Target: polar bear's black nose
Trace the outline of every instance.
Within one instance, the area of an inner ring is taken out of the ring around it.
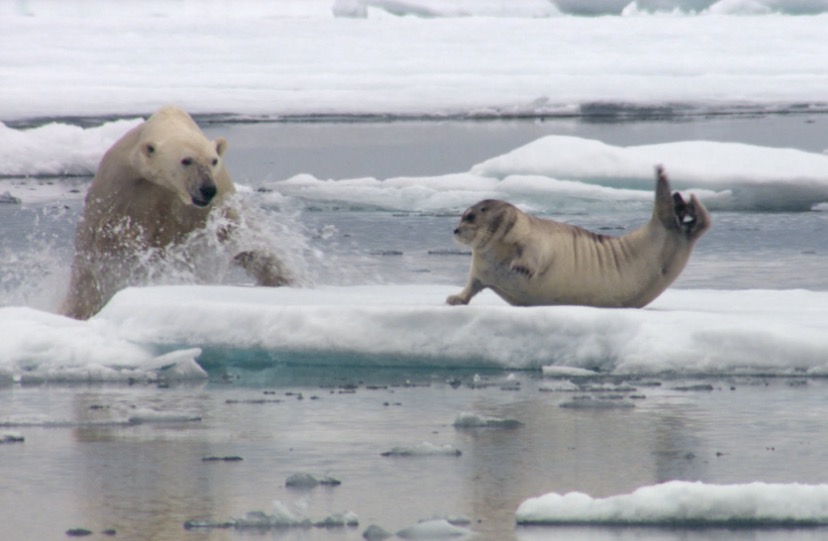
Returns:
[[[205,185],[200,187],[199,191],[202,198],[206,201],[211,201],[215,196],[217,192],[216,186],[211,184],[212,185]]]

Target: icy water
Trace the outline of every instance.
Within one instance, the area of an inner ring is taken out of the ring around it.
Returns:
[[[0,392],[0,408],[11,429],[22,433],[27,441],[1,447],[3,539],[60,539],[69,528],[85,528],[98,533],[113,528],[121,539],[357,539],[372,522],[394,532],[432,516],[466,517],[479,539],[710,539],[817,539],[823,530],[762,530],[738,531],[605,528],[515,528],[513,511],[528,497],[549,492],[583,491],[597,497],[625,493],[644,485],[677,479],[724,483],[754,481],[828,483],[824,462],[828,435],[822,426],[828,400],[825,380],[766,380],[759,378],[689,381],[651,380],[601,382],[611,391],[589,391],[597,382],[585,382],[584,392],[563,391],[565,382],[521,374],[515,376],[439,371],[392,370],[335,375],[323,369],[299,371],[284,368],[242,373],[232,382],[161,389],[142,387],[16,388]],[[224,522],[258,510],[273,514],[274,499],[317,522],[336,512],[353,511],[359,518],[359,527],[275,529],[183,529],[187,520]],[[518,427],[460,429],[451,425],[462,411],[521,422]],[[395,447],[420,444],[449,445],[461,451],[461,456],[381,456]],[[305,489],[286,487],[288,476],[306,472],[320,478],[328,474],[342,484]],[[128,423],[149,408],[180,414],[182,421]],[[595,406],[561,407],[584,403],[583,396],[591,396]],[[240,457],[238,461],[204,461],[210,457]]]
[[[630,492],[638,487],[674,479],[729,483],[753,481],[827,483],[824,419],[828,408],[825,379],[744,378],[612,380],[599,382],[614,390],[593,390],[589,381],[576,393],[566,380],[541,379],[540,374],[379,368],[346,371],[246,365],[231,357],[210,369],[211,382],[196,386],[13,386],[0,388],[0,432],[20,433],[26,442],[0,445],[0,535],[4,541],[62,539],[69,528],[88,528],[92,539],[110,538],[102,532],[113,528],[120,539],[242,540],[246,539],[357,540],[371,523],[393,532],[432,517],[465,517],[479,540],[609,539],[821,539],[825,529],[742,530],[638,528],[515,527],[513,514],[522,500],[549,492],[581,491],[597,497]],[[228,164],[237,181],[253,186],[306,172],[321,178],[420,176],[465,171],[476,163],[550,133],[577,135],[622,145],[701,139],[822,150],[828,143],[825,117],[775,116],[594,122],[560,121],[209,124],[208,136],[224,135],[231,143]],[[332,201],[307,205],[298,215],[312,246],[327,257],[314,279],[325,283],[464,283],[469,256],[456,253],[450,234],[456,215],[392,211]],[[676,285],[680,287],[828,289],[828,212],[775,213],[720,212]],[[71,230],[81,205],[80,194],[56,204],[0,205],[5,237],[1,240],[4,302],[49,307],[60,273],[47,272],[69,262]],[[183,528],[186,521],[224,522],[256,510],[273,513],[274,500],[314,521],[348,510],[360,517],[358,527],[259,529]],[[618,234],[641,224],[647,215],[612,208],[600,213],[572,212],[557,219]],[[425,442],[456,447],[461,456],[386,457],[384,451]],[[462,411],[521,422],[514,428],[457,429],[452,424]],[[304,472],[335,477],[341,485],[301,489],[285,487],[288,476]],[[154,419],[147,410],[175,414],[178,421]],[[571,408],[573,397],[592,397]],[[242,460],[203,460],[210,457],[238,457]],[[323,234],[330,225],[339,233],[333,237]]]

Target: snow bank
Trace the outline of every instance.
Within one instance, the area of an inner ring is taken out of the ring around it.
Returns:
[[[205,377],[193,359],[210,366],[221,366],[230,355],[237,362],[299,363],[322,366],[411,366],[522,369],[537,369],[547,365],[595,370],[605,373],[710,375],[731,374],[828,375],[828,293],[799,290],[669,290],[646,309],[600,309],[584,307],[511,307],[487,291],[466,307],[449,307],[443,300],[460,286],[401,285],[278,289],[219,286],[170,286],[127,289],[117,294],[98,316],[85,323],[25,308],[0,308],[0,324],[8,331],[0,347],[0,373],[6,379],[101,380],[154,377],[169,373],[181,378]],[[169,357],[157,357],[157,351],[173,351]]]
[[[749,527],[828,525],[828,485],[772,484],[758,482],[732,485],[713,485],[697,482],[674,481],[658,485],[642,487],[630,494],[595,499],[585,494],[574,492],[563,495],[551,493],[524,501],[516,511],[517,524],[573,524],[695,526],[730,526]]]
[[[0,308],[0,326],[4,331],[0,351],[0,382],[7,381],[113,382],[205,379],[207,375],[195,360],[201,352],[198,348],[187,348],[159,355],[151,349],[118,337],[117,329],[103,321],[80,321],[23,307]]]
[[[0,308],[0,325],[5,330],[0,349],[0,381],[110,381],[205,378],[203,366],[220,367],[231,357],[237,363],[297,363],[321,366],[414,366],[466,368],[538,369],[544,366],[573,368],[618,374],[663,374],[704,375],[735,374],[828,375],[828,293],[799,290],[668,290],[646,309],[601,309],[585,307],[513,307],[486,291],[466,307],[449,307],[443,300],[460,286],[403,285],[280,289],[221,286],[162,286],[121,290],[93,320],[82,322],[27,308]],[[572,370],[553,368],[547,374],[570,374]]]
[[[628,195],[629,189],[652,190],[654,164],[664,164],[674,189],[697,191],[711,209],[792,210],[808,209],[816,204],[828,201],[828,155],[792,149],[763,147],[753,145],[707,141],[691,141],[624,147],[612,146],[599,141],[567,136],[547,136],[501,156],[495,157],[473,167],[471,173],[484,177],[502,179],[504,183],[528,182],[526,176],[539,177],[533,182],[540,185],[544,179],[567,179],[611,187],[620,195]],[[592,195],[583,187],[581,197],[596,197],[609,196],[608,190],[593,189]]]

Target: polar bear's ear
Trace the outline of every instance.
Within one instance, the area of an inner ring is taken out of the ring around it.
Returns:
[[[227,148],[228,144],[227,140],[222,137],[218,137],[214,142],[217,154],[222,157]]]

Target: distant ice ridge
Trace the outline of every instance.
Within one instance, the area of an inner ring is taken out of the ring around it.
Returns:
[[[828,155],[797,150],[707,141],[691,141],[624,147],[609,145],[597,140],[555,135],[545,137],[476,165],[467,173],[415,178],[319,180],[309,175],[301,175],[267,185],[277,193],[315,200],[339,200],[404,210],[462,210],[471,202],[486,198],[506,199],[533,212],[559,212],[572,206],[640,204],[647,212],[653,203],[654,167],[659,164],[665,167],[674,189],[695,192],[710,210],[806,211],[828,201]]]
[[[253,0],[215,0],[207,3],[197,0],[181,0],[174,2],[159,0],[145,0],[133,6],[114,5],[106,0],[76,0],[70,3],[59,0],[19,0],[3,4],[0,15],[13,15],[71,17],[111,16],[116,13],[125,13],[137,17],[166,17],[199,15],[209,17],[318,18],[382,16],[459,17],[481,16],[490,17],[536,17],[570,15],[592,16],[597,15],[632,15],[658,13],[681,14],[722,14],[745,15],[777,13],[788,14],[814,14],[828,11],[825,0],[280,0],[276,2],[264,2]]]
[[[341,0],[335,0],[332,7],[334,15],[340,17],[366,17],[387,14],[399,16],[413,16],[430,18],[439,17],[480,16],[509,17],[541,17],[571,15],[591,16],[604,15],[622,15],[627,16],[662,13],[678,15],[679,14],[752,15],[778,13],[789,14],[816,14],[828,11],[828,3],[823,0],[523,0]]]
[[[771,526],[811,526],[828,524],[828,485],[776,484],[757,482],[745,484],[717,485],[695,482],[673,481],[662,484],[643,487],[631,493],[604,498],[593,498],[586,494],[574,492],[563,495],[551,493],[524,501],[516,511],[516,521],[521,525],[544,524],[645,525],[766,527]]]
[[[138,125],[143,119],[109,121],[100,126],[88,128],[62,123],[51,123],[38,127],[27,129],[17,129],[9,127],[0,121],[0,176],[93,176],[103,153],[116,141],[130,129]]]

